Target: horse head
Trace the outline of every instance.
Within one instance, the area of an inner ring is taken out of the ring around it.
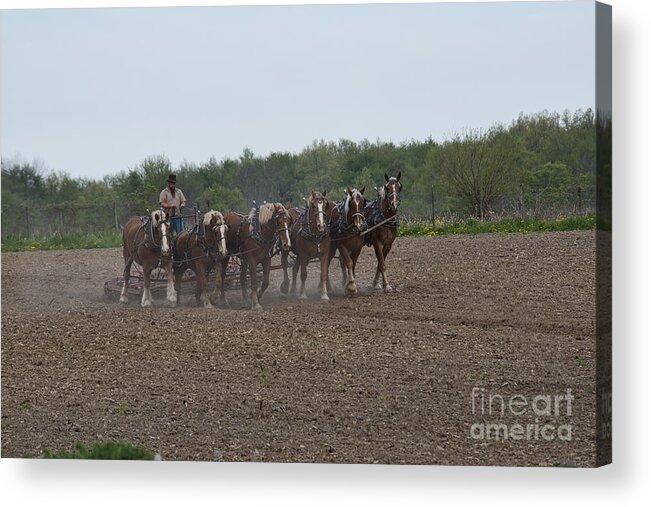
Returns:
[[[366,205],[366,200],[364,196],[365,186],[360,190],[348,187],[344,209],[346,223],[351,224],[353,232],[358,232],[366,228],[367,226],[363,211]]]
[[[400,194],[402,186],[400,182],[401,173],[400,171],[396,177],[389,177],[385,172],[385,184],[381,190],[380,194],[383,200],[386,199],[390,210],[397,212],[400,205]]]
[[[225,256],[228,254],[226,244],[226,238],[229,228],[227,224],[225,223],[223,215],[218,211],[211,210],[211,211],[205,214],[203,220],[203,224],[207,232],[211,231],[215,238],[217,245],[218,251],[221,256]]]
[[[275,233],[280,237],[281,246],[284,251],[288,251],[291,247],[291,243],[289,230],[292,220],[286,208],[280,203],[275,203],[273,206],[273,213],[272,218],[275,225]]]
[[[165,210],[161,209],[151,213],[151,224],[154,237],[153,239],[155,243],[159,244],[161,249],[161,255],[164,257],[169,257],[171,253],[171,239],[169,221],[168,223],[169,215]],[[160,239],[156,239],[157,233]]]
[[[311,195],[306,202],[307,203],[308,223],[312,222],[310,217],[314,217],[316,228],[319,234],[324,234],[327,225],[326,220],[326,214],[330,208],[330,204],[326,197],[326,192],[321,193],[317,191],[313,191]]]

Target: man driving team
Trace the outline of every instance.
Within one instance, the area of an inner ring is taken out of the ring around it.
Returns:
[[[160,194],[160,204],[162,208],[166,210],[169,214],[172,234],[176,235],[183,231],[183,223],[181,215],[181,211],[186,205],[186,200],[182,190],[176,187],[176,174],[169,174],[167,181],[167,187],[162,190]]]

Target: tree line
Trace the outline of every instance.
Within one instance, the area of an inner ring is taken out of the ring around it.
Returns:
[[[508,125],[496,125],[488,129],[467,129],[439,142],[430,138],[399,143],[363,140],[315,141],[298,153],[276,152],[260,157],[246,147],[239,157],[219,160],[213,157],[203,163],[183,162],[174,167],[165,155],[150,155],[132,167],[98,179],[72,178],[65,172],[49,172],[39,164],[2,159],[2,196],[3,234],[43,234],[117,230],[130,216],[141,215],[157,206],[159,195],[169,174],[174,172],[190,206],[198,205],[200,209],[247,210],[254,201],[278,201],[297,207],[312,189],[327,191],[330,198],[340,198],[348,185],[367,188],[367,196],[374,197],[373,187],[384,183],[384,173],[395,174],[402,172],[401,214],[426,220],[448,213],[485,220],[495,215],[518,215],[542,216],[594,212],[596,189],[596,128],[594,111],[589,109],[560,113],[544,111],[536,114],[522,114]]]

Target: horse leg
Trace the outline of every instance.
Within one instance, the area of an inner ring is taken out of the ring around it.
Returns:
[[[263,270],[263,278],[261,286],[258,292],[258,300],[260,300],[265,291],[268,287],[269,283],[269,279],[271,263],[271,259],[267,258],[262,262]]]
[[[307,276],[307,265],[309,261],[308,255],[304,255],[299,257],[301,272],[301,287],[299,299],[307,299],[306,289],[305,288],[305,284]]]
[[[343,244],[340,250],[340,264],[342,272],[342,280],[347,293],[352,295],[357,293],[358,291],[355,280],[353,269],[354,265],[351,257],[351,253]]]
[[[327,292],[329,296],[333,296],[334,295],[334,291],[332,287],[330,282],[329,273],[326,281],[326,286]]]
[[[382,270],[383,282],[384,289],[385,293],[391,292],[394,290],[389,283],[386,274],[386,260],[390,251],[392,247],[392,243],[386,243],[383,249],[384,269]]]
[[[144,283],[143,295],[142,297],[141,306],[143,307],[152,306],[152,300],[150,291],[151,273],[153,269],[150,265],[143,265]]]
[[[346,264],[345,257],[342,252],[342,251],[341,247],[339,251],[340,253],[339,262],[341,273],[341,284],[344,289],[346,286],[348,277],[347,272],[347,268]]]
[[[252,262],[249,267],[250,271],[251,285],[251,309],[256,310],[262,310],[262,307],[259,302],[257,290],[258,289],[257,270],[257,262]]]
[[[199,272],[199,268],[195,262],[194,268],[195,276],[196,276],[195,293],[195,302],[197,306],[201,306],[201,299],[202,289],[201,276]]]
[[[280,288],[281,293],[286,294],[288,293],[289,288],[288,265],[288,258],[289,252],[284,250],[281,254],[281,264],[284,274],[284,278]]]
[[[380,262],[381,258],[383,261],[382,244],[376,241],[373,241],[373,246],[375,251],[377,262],[376,272],[373,281],[373,285],[374,289],[381,289],[380,280],[381,275]]]
[[[210,303],[215,306],[219,305],[218,297],[219,293],[223,290],[223,279],[220,262],[219,264],[218,260],[215,264],[215,287],[214,291],[210,294],[209,299]]]
[[[183,273],[183,269],[177,269],[175,270],[174,271],[174,280],[176,295],[176,301],[177,305],[180,305],[180,294],[181,282]]]
[[[125,264],[123,275],[123,285],[120,298],[120,303],[128,303],[128,297],[127,292],[128,288],[128,284],[130,277],[130,271],[133,260],[130,255],[126,246],[123,246],[123,253]]]
[[[335,247],[333,242],[331,240],[330,247],[328,254],[328,266],[329,266],[333,259],[338,247]],[[326,277],[327,292],[329,296],[333,296],[334,295],[334,291],[331,285],[329,273],[329,269],[328,271],[327,278]]]
[[[242,258],[240,265],[240,281],[242,297],[243,301],[242,304],[243,308],[248,306],[247,301],[249,298],[246,287],[246,273],[249,268],[249,264],[247,258]],[[251,279],[253,279],[253,272],[251,275]]]
[[[352,269],[353,277],[356,277],[356,266],[358,258],[361,252],[361,250],[356,251],[358,252],[351,252]]]
[[[380,288],[379,283],[379,279],[381,275],[382,278],[382,286],[385,292],[391,292],[392,289],[387,280],[385,270],[385,261],[384,256],[383,247],[382,243],[378,240],[373,242],[374,249],[376,254],[377,262],[376,274],[374,280],[374,288]]]
[[[298,271],[300,266],[298,256],[297,256],[295,260],[294,264],[292,268],[292,283],[290,293],[295,295],[296,291],[296,282]]]
[[[214,308],[210,301],[208,293],[208,284],[207,269],[205,265],[200,262],[197,266],[197,285],[200,289],[200,292],[198,300],[198,305],[207,308]]]
[[[221,266],[217,266],[215,270],[221,270],[221,283],[219,286],[220,293],[219,298],[222,303],[226,301],[225,294],[225,288],[224,281],[226,277],[226,273],[228,264],[231,257],[225,256],[221,261]],[[216,288],[217,291],[217,285]]]
[[[170,306],[176,306],[178,302],[178,296],[175,287],[175,285],[172,259],[170,258],[166,265],[167,287],[167,300]]]
[[[330,301],[327,290],[328,282],[328,270],[330,261],[329,250],[320,254],[320,262],[321,268],[320,279],[320,283],[321,301]]]
[[[326,278],[326,291],[329,297],[331,297],[335,295],[335,292],[331,284],[329,276],[329,271],[328,269],[328,274]]]

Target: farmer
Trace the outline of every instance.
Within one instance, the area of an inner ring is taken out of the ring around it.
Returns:
[[[182,190],[176,187],[176,174],[169,174],[167,181],[167,187],[162,190],[160,194],[160,204],[162,208],[166,210],[169,214],[171,226],[171,231],[173,235],[179,234],[183,229],[183,222],[181,216],[181,211],[186,205],[186,200]]]

